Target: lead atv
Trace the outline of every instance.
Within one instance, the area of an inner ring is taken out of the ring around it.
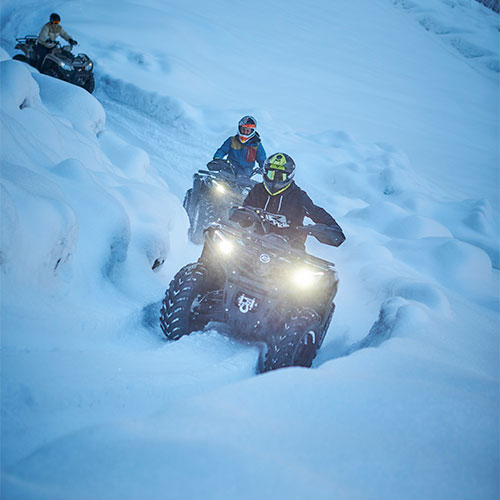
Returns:
[[[14,60],[25,62],[38,69],[42,73],[68,82],[78,86],[82,87],[90,93],[94,92],[95,84],[92,60],[85,54],[80,53],[75,56],[72,52],[72,45],[63,45],[56,41],[56,47],[46,54],[42,61],[39,61],[39,55],[36,49],[37,43],[37,36],[27,36],[25,37],[16,39],[17,43],[15,48],[20,50],[25,54],[17,54],[13,56]]]
[[[200,170],[193,175],[193,187],[186,192],[183,205],[188,215],[190,222],[188,237],[194,244],[203,244],[203,231],[211,222],[227,218],[227,213],[230,207],[241,204],[246,196],[258,181],[251,178],[261,171],[257,167],[250,176],[238,175],[237,170],[228,160],[216,159],[207,164],[208,170]]]
[[[248,207],[233,207],[228,221],[211,224],[204,232],[205,240],[202,254],[198,262],[184,266],[174,277],[167,290],[161,307],[160,320],[162,331],[169,340],[175,340],[207,326],[245,342],[258,345],[260,349],[257,373],[290,366],[310,367],[324,339],[335,309],[334,300],[339,284],[334,264],[297,249],[284,237],[271,232],[272,214]],[[344,240],[344,234],[322,224],[299,227],[302,234],[311,235],[323,243],[338,247]]]

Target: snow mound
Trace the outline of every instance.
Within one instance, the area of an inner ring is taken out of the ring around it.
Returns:
[[[100,102],[96,99],[84,89],[67,83],[58,79],[54,78],[38,73],[34,73],[35,80],[44,84],[40,85],[41,93],[41,98],[45,106],[50,113],[61,118],[69,121],[76,130],[85,135],[95,136],[104,129],[106,119],[104,110]]]
[[[487,8],[479,2],[465,2],[458,0],[419,0],[414,2],[407,0],[394,0],[394,4],[412,15],[415,19],[424,29],[437,36],[441,43],[454,49],[463,57],[472,62],[475,68],[495,78],[500,70],[498,59],[499,55],[498,46],[498,14]],[[472,10],[475,15],[471,15]]]
[[[34,107],[40,104],[39,88],[32,76],[27,64],[12,60],[0,61],[0,73],[2,76],[2,84],[0,87],[0,100],[5,111],[10,114],[14,114],[20,110],[27,107]]]
[[[5,198],[2,202],[8,215],[6,219],[8,228],[1,244],[2,265],[4,273],[20,277],[23,283],[28,284],[32,281],[42,287],[52,286],[60,270],[74,252],[77,229],[76,217],[63,192],[58,185],[46,177],[33,172],[20,165],[4,163],[2,170],[2,185]]]
[[[49,287],[55,291],[70,288],[81,293],[101,288],[106,281],[133,295],[144,294],[151,297],[159,283],[151,287],[154,266],[157,274],[170,252],[170,237],[173,230],[178,241],[185,239],[187,221],[179,202],[169,193],[168,186],[149,165],[149,157],[142,149],[128,144],[115,134],[105,129],[106,115],[100,102],[82,88],[30,71],[26,64],[11,60],[0,62],[2,75],[1,97],[4,113],[1,124],[4,149],[2,175],[2,211],[5,215],[2,227],[1,257],[0,264],[8,282],[21,282],[27,287]]]
[[[134,84],[109,76],[105,76],[99,80],[99,84],[100,92],[102,92],[112,99],[128,106],[147,115],[162,125],[169,126],[181,131],[188,131],[199,118],[199,114],[190,106],[178,99],[153,92],[147,91]]]
[[[120,169],[126,177],[132,178],[143,179],[149,164],[149,158],[145,151],[129,144],[112,132],[105,130],[98,135],[100,145],[103,151],[108,157],[110,161]]]
[[[423,238],[415,241],[401,240],[394,240],[387,245],[394,255],[419,271],[431,275],[442,284],[450,289],[459,290],[466,295],[473,295],[480,292],[484,293],[491,291],[490,287],[493,283],[492,267],[490,258],[484,251],[477,247],[452,238],[437,238]]]

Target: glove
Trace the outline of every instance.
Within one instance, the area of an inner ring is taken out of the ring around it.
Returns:
[[[71,38],[68,40],[69,44],[73,46],[78,44],[79,43],[75,40]]]

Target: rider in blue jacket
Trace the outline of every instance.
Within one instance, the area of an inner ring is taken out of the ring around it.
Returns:
[[[239,121],[237,134],[228,138],[214,154],[214,159],[223,159],[227,154],[227,158],[237,169],[238,173],[249,177],[252,173],[256,160],[262,170],[266,158],[266,154],[261,142],[260,137],[256,130],[257,123],[254,117],[250,116],[245,116]]]

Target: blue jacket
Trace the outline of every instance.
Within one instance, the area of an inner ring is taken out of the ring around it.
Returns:
[[[250,176],[254,167],[256,160],[262,169],[266,158],[266,154],[261,142],[259,134],[256,133],[249,141],[242,143],[237,135],[229,137],[214,154],[214,159],[222,159],[227,155],[229,161],[237,167],[239,174]]]

